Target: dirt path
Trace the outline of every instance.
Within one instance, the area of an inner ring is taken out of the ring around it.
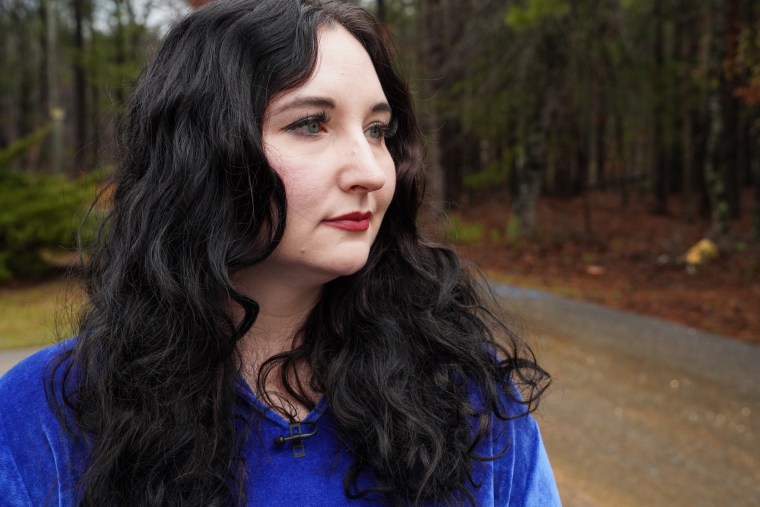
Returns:
[[[546,367],[554,374],[554,385],[538,417],[566,507],[627,506],[721,506],[748,507],[760,504],[760,348],[665,322],[532,291],[518,290],[501,286],[498,291],[506,297],[506,306],[521,315]]]
[[[701,507],[757,507],[760,503],[760,348],[662,321],[537,292],[500,286],[496,289],[504,298],[506,308],[521,314],[541,360],[554,376],[554,384],[537,417],[557,476],[565,507]],[[0,354],[0,374],[30,350]]]

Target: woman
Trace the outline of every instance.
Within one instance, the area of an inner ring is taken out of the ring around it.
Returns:
[[[480,294],[451,251],[421,239],[416,227],[422,176],[417,128],[408,91],[393,70],[389,47],[373,19],[352,4],[313,0],[220,0],[188,16],[169,33],[134,91],[123,128],[123,149],[110,213],[85,274],[89,299],[77,338],[36,354],[0,381],[0,489],[10,492],[11,505],[463,505],[557,505],[559,499],[535,422],[529,417],[549,379],[522,344],[483,308]]]

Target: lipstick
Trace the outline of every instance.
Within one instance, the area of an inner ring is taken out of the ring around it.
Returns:
[[[364,212],[357,211],[323,220],[325,224],[342,230],[359,232],[366,231],[369,227],[369,220],[372,216],[372,212]]]

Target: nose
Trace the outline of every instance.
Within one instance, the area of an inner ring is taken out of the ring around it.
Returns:
[[[340,177],[340,187],[347,192],[372,192],[380,189],[386,184],[388,176],[384,168],[384,163],[391,158],[384,146],[378,145],[372,145],[362,133],[360,138],[355,137],[348,142],[348,148],[344,156],[343,166]]]

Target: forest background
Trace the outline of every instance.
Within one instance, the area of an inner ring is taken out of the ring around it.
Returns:
[[[377,14],[397,42],[399,65],[414,91],[426,139],[428,166],[426,228],[430,234],[445,238],[493,279],[543,289],[661,317],[760,344],[760,1],[746,0],[356,0]],[[10,319],[15,294],[49,283],[71,259],[79,223],[115,161],[114,129],[126,97],[168,26],[191,7],[180,0],[0,0],[0,285],[0,302],[9,310],[0,319]],[[106,205],[97,208],[82,229],[85,242]]]

